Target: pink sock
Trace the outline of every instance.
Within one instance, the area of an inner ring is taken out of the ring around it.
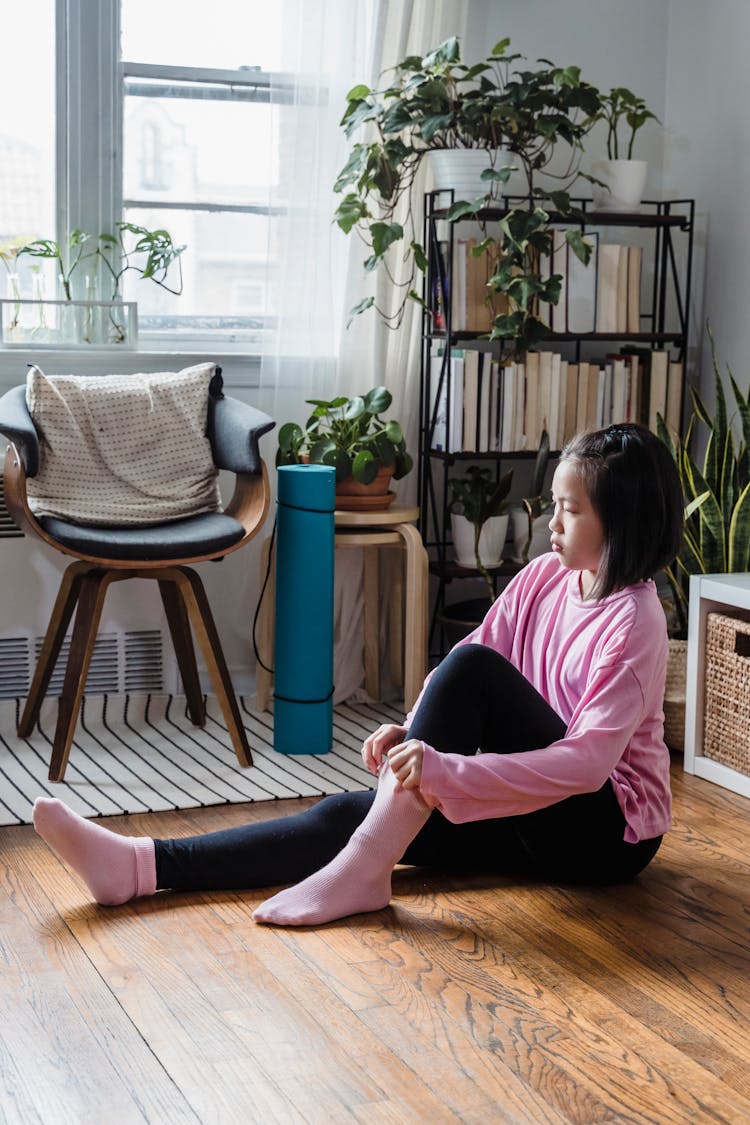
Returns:
[[[390,902],[392,869],[428,818],[431,811],[416,790],[397,789],[394,775],[387,765],[381,774],[374,803],[362,824],[356,829],[347,845],[329,864],[300,883],[282,891],[259,906],[252,916],[256,922],[284,925],[316,925],[354,914],[382,909]]]
[[[84,879],[97,902],[103,905],[118,905],[135,897],[154,894],[156,887],[156,872],[154,844],[151,838],[121,836],[79,816],[58,799],[38,798],[34,804],[33,821],[36,832],[45,840],[50,847]]]

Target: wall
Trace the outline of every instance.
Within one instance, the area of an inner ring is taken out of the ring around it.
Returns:
[[[750,185],[750,124],[746,107],[750,101],[750,74],[745,61],[750,38],[750,5],[744,0],[615,0],[470,0],[470,29],[465,46],[466,58],[476,59],[507,35],[513,48],[533,59],[543,55],[556,62],[580,64],[584,76],[602,89],[622,83],[642,95],[663,123],[663,129],[647,126],[638,138],[639,154],[651,163],[646,193],[697,200],[688,370],[711,402],[713,381],[704,326],[710,320],[722,368],[728,363],[745,391],[750,383],[750,323],[745,300],[750,287],[750,215],[744,189]]]
[[[728,363],[743,391],[750,385],[750,318],[747,311],[750,288],[750,214],[746,192],[750,186],[750,125],[747,108],[750,103],[750,73],[747,66],[747,46],[750,41],[750,4],[743,0],[670,0],[667,46],[667,81],[665,112],[667,127],[664,167],[664,190],[694,195],[698,208],[695,300],[693,306],[695,336],[702,349],[701,384],[711,402],[713,381],[704,324],[709,319],[716,341],[718,358],[722,369]]]

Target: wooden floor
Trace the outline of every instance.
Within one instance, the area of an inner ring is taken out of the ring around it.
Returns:
[[[81,885],[28,828],[0,828],[0,997],[0,1119],[3,1123],[196,1122],[630,1122],[750,1122],[750,801],[683,773],[675,766],[676,825],[651,867],[632,886],[595,890],[563,889],[484,877],[457,880],[405,869],[396,872],[392,907],[315,930],[279,930],[253,925],[250,915],[263,893],[162,895],[118,908],[91,906]],[[305,801],[107,819],[106,824],[132,834],[179,835],[285,812]]]

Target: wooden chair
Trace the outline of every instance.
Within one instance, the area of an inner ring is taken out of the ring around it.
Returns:
[[[4,487],[7,509],[21,530],[76,560],[64,572],[27,700],[18,727],[19,736],[28,737],[33,730],[71,618],[75,615],[49,771],[50,780],[59,781],[64,777],[105,596],[111,583],[135,577],[157,580],[175,650],[192,723],[205,726],[206,711],[198,673],[190,626],[199,644],[240,765],[251,766],[252,756],[216,628],[201,580],[190,564],[221,558],[245,545],[261,529],[269,506],[270,492],[267,471],[258,451],[258,438],[275,424],[271,418],[242,402],[227,396],[209,399],[208,432],[215,466],[235,473],[234,494],[223,512],[212,512],[149,527],[104,527],[78,524],[47,516],[36,517],[29,507],[25,482],[39,471],[40,441],[26,405],[25,386],[17,386],[0,398],[0,430],[10,441],[4,461]]]

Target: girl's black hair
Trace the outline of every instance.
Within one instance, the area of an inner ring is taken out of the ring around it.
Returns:
[[[635,424],[616,424],[604,429],[578,434],[561,450],[560,461],[574,461],[593,507],[603,525],[605,544],[593,594],[599,599],[627,586],[650,578],[674,560],[681,548],[684,522],[684,499],[679,475],[671,454],[663,442],[646,427]]]

